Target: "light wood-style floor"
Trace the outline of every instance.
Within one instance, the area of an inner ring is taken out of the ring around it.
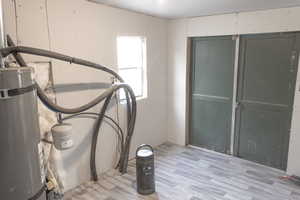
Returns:
[[[188,147],[182,147],[167,143],[160,146],[156,150],[156,193],[148,196],[143,196],[136,193],[135,184],[135,160],[131,161],[128,170],[128,174],[120,176],[113,171],[105,174],[100,178],[100,181],[95,183],[91,182],[84,184],[66,193],[64,200],[135,200],[139,199],[152,200],[255,200],[300,200],[300,187],[286,181],[278,178],[286,174],[282,171],[257,164],[234,157],[230,156]]]

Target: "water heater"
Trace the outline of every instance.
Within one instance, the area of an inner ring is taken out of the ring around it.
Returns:
[[[44,187],[44,175],[42,153],[42,149],[40,141],[40,133],[38,117],[37,98],[34,82],[32,76],[33,69],[28,67],[23,67],[21,68],[0,68],[0,156],[1,160],[0,169],[1,178],[0,183],[0,199],[11,200],[45,200],[46,198]]]

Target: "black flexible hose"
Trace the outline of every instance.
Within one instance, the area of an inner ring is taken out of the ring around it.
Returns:
[[[67,120],[75,118],[81,115],[90,115],[99,116],[99,113],[91,112],[81,112],[83,113],[79,113],[64,117],[60,119],[61,122]],[[107,115],[104,115],[104,117],[110,121],[117,127],[118,131],[121,131],[119,132],[123,134],[121,135],[124,135],[123,131],[119,124],[111,117]]]
[[[96,168],[96,150],[98,138],[99,132],[103,119],[104,116],[107,108],[109,104],[113,94],[112,92],[106,99],[101,109],[101,111],[94,127],[94,133],[92,137],[91,153],[90,164],[91,171],[92,175],[94,181],[98,181],[98,176]]]
[[[75,108],[65,108],[58,105],[51,101],[37,84],[37,92],[40,99],[49,109],[55,112],[57,112],[67,114],[74,114],[87,111],[89,109],[95,106],[101,102],[110,94],[120,89],[121,88],[123,88],[127,90],[131,87],[130,86],[124,83],[120,83],[115,85],[105,91],[94,99],[88,103],[82,106]],[[130,96],[133,95],[135,94],[130,94]]]
[[[20,66],[24,66],[24,67],[26,66],[26,62],[25,61],[21,55],[15,52],[14,51],[13,55],[17,62]],[[11,37],[9,36],[11,35],[7,35],[7,42],[8,46],[13,47],[11,46],[15,46],[15,45]]]
[[[124,82],[124,80],[117,73],[110,69],[98,64],[92,62],[77,58],[72,57],[58,53],[46,50],[29,47],[19,46],[15,46],[12,40],[8,34],[8,44],[10,47],[0,49],[0,53],[1,53],[3,57],[7,57],[9,54],[13,54],[15,58],[21,66],[26,66],[24,59],[17,53],[23,53],[35,55],[48,57],[68,62],[86,66],[107,72],[117,78],[119,81]],[[67,114],[72,114],[85,111],[94,106],[98,104],[99,102],[99,99],[95,99],[91,102],[85,105],[78,108],[70,109],[65,109],[59,106],[54,103],[46,96],[37,84],[37,91],[39,96],[43,103],[52,108],[57,108],[51,111],[59,112]],[[129,120],[131,113],[131,107],[128,101],[128,109],[130,113],[128,114]],[[129,101],[128,94],[126,91],[126,97]]]
[[[121,148],[119,154],[120,152],[120,157],[118,162],[115,168],[116,170],[120,165],[121,159],[120,161],[121,156],[124,151],[124,134],[122,129],[116,121],[112,118],[110,116],[104,115],[104,118],[108,119],[109,121],[113,123],[114,124],[111,124],[107,122],[115,131],[118,136],[119,144]],[[89,112],[83,112],[85,113],[80,113],[68,116],[63,118],[59,121],[60,123],[66,120],[69,120],[74,118],[81,117],[87,118],[87,116],[81,116],[84,115],[93,115],[97,117],[93,119],[98,119],[99,116],[101,116],[97,113]]]
[[[125,84],[118,84],[120,85],[115,85],[111,88],[107,90],[96,98],[87,104],[77,108],[64,108],[59,106],[51,101],[44,93],[41,88],[37,84],[37,92],[39,97],[44,104],[51,110],[57,112],[68,114],[72,114],[86,111],[99,103],[119,89],[124,88],[127,102],[128,122],[127,129],[128,129],[126,138],[124,151],[120,159],[120,164],[119,169],[121,173],[125,173],[127,170],[128,161],[130,144],[134,129],[136,117],[136,99],[131,87]],[[3,48],[0,51],[3,57],[13,54],[18,63],[22,66],[26,66],[26,64],[22,58],[18,53],[23,53],[41,56],[53,58],[64,61],[90,67],[104,71],[113,75],[123,83],[123,80],[117,73],[101,65],[97,64],[84,60],[45,50],[35,48],[19,46]],[[94,180],[97,180],[96,168],[94,163],[91,167],[93,172],[92,172]],[[96,145],[91,145],[93,146],[91,154],[95,157]],[[96,128],[94,134],[97,139],[98,133]],[[9,45],[13,46],[14,45],[11,40]],[[102,109],[101,113],[105,113],[105,109]],[[103,115],[98,118],[103,120]],[[91,143],[95,143],[94,139]],[[93,162],[95,162],[95,158],[93,158]]]
[[[119,74],[118,74],[114,71],[101,65],[92,62],[77,58],[69,56],[55,52],[42,49],[35,48],[22,46],[11,46],[4,48],[0,49],[0,51],[3,57],[7,57],[10,54],[22,53],[40,56],[52,58],[63,61],[68,62],[72,64],[73,63],[86,66],[100,70],[104,71],[112,75],[122,82],[124,82],[124,81]]]
[[[120,82],[124,82],[124,81],[120,75],[114,71],[101,65],[85,60],[69,56],[55,52],[50,51],[36,48],[21,46],[15,46],[10,36],[8,34],[7,36],[8,42],[8,46],[11,46],[9,47],[0,49],[0,52],[3,57],[7,57],[9,54],[13,54],[15,58],[21,66],[26,66],[26,64],[23,58],[17,53],[22,53],[41,56],[46,57],[52,58],[63,61],[77,64],[89,67],[103,71],[104,71],[112,75],[117,78]],[[58,105],[51,103],[51,100],[46,97],[48,96],[41,94],[42,90],[41,89],[38,85],[38,92],[39,96],[43,102],[54,107]],[[128,120],[129,122],[131,115],[132,109],[129,100],[129,95],[125,90],[126,99],[127,99]],[[70,112],[66,110],[66,114],[73,114],[77,112]],[[58,108],[57,110],[61,109],[62,111],[60,112],[64,113],[62,107],[57,107]],[[74,109],[74,111],[77,111],[81,109],[78,109],[78,110]]]
[[[22,68],[22,66],[26,66],[26,64],[21,55],[17,54],[19,53],[23,53],[41,56],[48,57],[64,61],[81,65],[86,66],[100,70],[104,71],[111,74],[115,77],[121,82],[125,82],[124,81],[121,76],[120,77],[117,73],[110,69],[98,64],[92,62],[77,58],[46,50],[29,47],[19,46],[15,46],[14,42],[13,41],[9,35],[7,35],[7,42],[9,47],[0,49],[0,52],[4,58],[10,54],[13,54],[15,58]],[[130,101],[129,95],[125,90],[125,93],[127,101],[127,108],[128,114],[127,113],[128,120],[128,124],[130,119],[132,110],[131,106],[129,101]],[[43,96],[44,100],[49,102],[50,100],[45,96]]]
[[[118,133],[119,132],[121,133],[117,135],[120,137],[121,143],[122,145],[124,142],[124,133],[122,129],[118,123],[111,117],[106,115],[104,115],[104,118],[108,119],[109,121],[113,123],[113,124],[117,129]],[[82,112],[84,113],[79,113],[64,117],[60,119],[60,123],[61,122],[75,118],[76,118],[82,115],[93,115],[97,116],[97,118],[99,117],[99,113],[89,112]]]

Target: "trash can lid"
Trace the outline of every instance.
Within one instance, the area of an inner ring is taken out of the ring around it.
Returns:
[[[138,151],[137,154],[138,157],[148,157],[153,155],[153,152],[151,150],[147,149],[142,149]]]

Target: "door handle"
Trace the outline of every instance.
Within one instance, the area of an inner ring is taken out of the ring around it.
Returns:
[[[240,107],[241,103],[240,102],[236,102],[235,107],[237,109]]]

